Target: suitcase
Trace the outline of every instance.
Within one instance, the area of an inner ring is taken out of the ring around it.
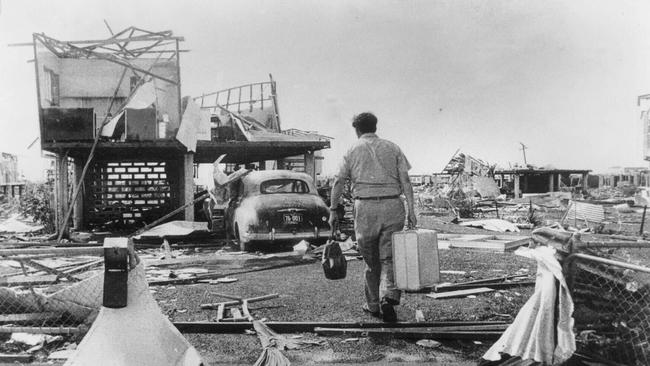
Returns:
[[[392,237],[393,249],[393,260],[395,284],[398,289],[409,291],[417,291],[427,287],[431,287],[440,281],[439,262],[436,231],[430,230],[419,229],[417,230],[407,230],[393,233]]]
[[[347,262],[338,242],[334,241],[329,241],[324,248],[322,256],[322,265],[324,272],[326,278],[332,280],[344,279],[346,277],[347,269]]]

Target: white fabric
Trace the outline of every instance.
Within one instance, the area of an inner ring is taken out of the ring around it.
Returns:
[[[124,114],[124,111],[120,111],[117,115],[112,118],[102,129],[101,132],[101,136],[108,137],[112,137],[114,133],[115,128],[117,124]]]
[[[210,129],[210,116],[209,111],[202,111],[198,105],[190,98],[188,96],[186,108],[183,113],[180,126],[176,136],[176,139],[184,145],[190,151],[195,151],[197,140],[211,140]]]
[[[155,300],[150,293],[145,276],[144,265],[140,264],[129,273],[127,301],[127,307],[119,309],[114,309],[102,307],[97,318],[88,332],[77,348],[77,352],[66,362],[64,366],[83,365],[112,366],[198,366],[202,363],[200,356],[196,350],[181,334],[161,311]]]
[[[200,120],[199,127],[197,133],[197,139],[200,140],[210,141],[212,137],[211,136],[211,126],[210,122],[211,112],[208,110],[200,110],[201,115]]]
[[[155,86],[153,81],[150,81],[143,84],[132,93],[131,97],[126,106],[103,127],[101,131],[101,136],[112,137],[117,124],[124,113],[124,109],[142,109],[150,107],[156,100]]]
[[[155,86],[153,81],[149,81],[141,85],[133,94],[131,98],[125,107],[131,109],[142,109],[150,107],[156,100]]]
[[[498,361],[501,357],[501,353],[518,356],[525,360],[532,360],[550,365],[559,364],[569,359],[576,350],[575,337],[573,330],[574,321],[572,317],[574,305],[562,271],[561,265],[555,257],[555,249],[543,245],[534,249],[524,248],[517,249],[516,254],[536,259],[538,265],[535,291],[531,297],[524,305],[513,322],[507,329],[501,337],[482,357],[487,360]],[[555,314],[555,302],[558,295],[559,314]],[[554,323],[557,316],[557,327]],[[556,285],[557,281],[560,285],[558,289]]]

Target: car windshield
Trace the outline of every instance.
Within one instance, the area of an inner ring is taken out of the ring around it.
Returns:
[[[280,193],[309,193],[309,188],[306,182],[301,180],[293,179],[275,179],[269,180],[263,182],[260,187],[261,193],[267,194]]]

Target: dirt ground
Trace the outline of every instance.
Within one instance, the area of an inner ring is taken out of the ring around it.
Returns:
[[[210,321],[216,319],[216,310],[200,310],[200,303],[224,301],[213,293],[217,292],[245,297],[250,297],[279,292],[280,298],[250,305],[251,313],[255,318],[273,321],[355,321],[373,322],[377,320],[362,312],[363,296],[363,261],[349,261],[347,279],[337,281],[326,280],[318,263],[237,275],[234,283],[213,285],[201,284],[153,288],[154,294],[164,312],[174,321]],[[429,349],[416,345],[415,341],[383,338],[362,338],[346,342],[348,336],[334,337],[320,337],[312,333],[298,334],[303,339],[326,341],[325,345],[284,352],[294,364],[393,362],[421,362],[441,364],[475,363],[489,346],[488,343],[461,341],[444,342],[440,348]],[[401,306],[396,307],[400,321],[415,321],[415,310],[422,310],[427,321],[458,320],[492,320],[511,321],[533,290],[531,286],[478,295],[474,298],[436,300],[426,297],[424,293],[405,293]],[[454,249],[440,251],[441,281],[446,282],[458,282],[514,274],[535,274],[536,263],[510,253],[493,253]],[[187,334],[187,338],[194,345],[209,364],[252,364],[262,352],[257,336],[248,334]],[[463,227],[470,232],[486,232],[476,229]],[[464,274],[451,274],[444,271],[464,271]],[[422,222],[422,226],[433,227],[433,223]]]

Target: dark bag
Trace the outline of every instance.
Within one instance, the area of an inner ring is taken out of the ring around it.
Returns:
[[[326,278],[332,280],[343,279],[346,277],[347,269],[347,262],[337,241],[329,241],[324,248],[322,256],[322,264],[325,275]]]

